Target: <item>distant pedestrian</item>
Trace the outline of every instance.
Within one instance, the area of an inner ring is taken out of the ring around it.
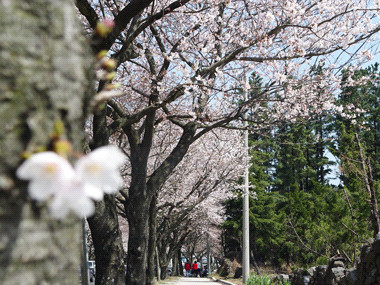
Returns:
[[[200,278],[201,276],[202,267],[201,264],[198,260],[197,265],[197,276],[198,274]]]
[[[186,277],[190,277],[191,271],[191,264],[187,261],[189,260],[186,260],[185,267],[186,273]]]
[[[90,282],[94,282],[95,280],[95,272],[93,268],[90,268],[89,270]]]
[[[208,277],[208,269],[207,265],[205,265],[203,271],[202,269],[201,277]]]
[[[198,267],[196,259],[192,265],[192,269],[193,273],[195,276],[196,278],[198,274]]]

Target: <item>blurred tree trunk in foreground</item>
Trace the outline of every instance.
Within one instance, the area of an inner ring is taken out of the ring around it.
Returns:
[[[53,134],[55,125],[63,122],[65,129],[64,137],[70,141],[75,151],[81,152],[82,147],[84,118],[90,86],[91,59],[85,56],[91,54],[81,33],[81,29],[74,11],[72,0],[36,0],[32,1],[0,0],[0,145],[0,275],[2,284],[77,284],[79,279],[78,272],[81,248],[81,221],[71,216],[62,221],[53,220],[49,215],[45,205],[31,200],[27,194],[27,183],[16,179],[15,172],[22,159],[22,151],[33,151],[48,147]]]

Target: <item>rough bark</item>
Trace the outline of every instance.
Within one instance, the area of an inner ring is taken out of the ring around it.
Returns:
[[[15,179],[15,171],[22,160],[21,153],[26,150],[33,151],[39,148],[49,146],[55,122],[62,121],[65,126],[65,134],[76,151],[81,151],[83,138],[83,129],[85,114],[91,82],[90,77],[91,64],[87,44],[81,34],[81,27],[77,21],[72,2],[68,0],[38,0],[32,1],[0,0],[0,121],[2,125],[0,129],[0,275],[2,284],[77,284],[79,279],[78,270],[80,261],[81,243],[81,220],[72,216],[62,221],[55,221],[50,218],[45,204],[32,201],[27,196],[27,183]]]
[[[95,252],[96,276],[96,285],[121,284],[125,284],[125,253],[123,247],[121,233],[118,220],[115,198],[111,196],[106,196],[104,201],[96,203],[96,208],[95,215],[87,220],[89,225],[94,246]],[[106,104],[104,104],[94,113],[93,124],[93,140],[90,145],[92,149],[109,144],[109,137],[106,118]]]
[[[151,176],[147,182],[147,164],[153,136],[154,112],[147,117],[145,124],[145,128],[144,139],[140,142],[137,132],[130,127],[124,129],[128,137],[131,149],[131,155],[132,177],[130,186],[128,200],[125,208],[129,225],[129,233],[127,263],[127,285],[137,285],[146,284],[147,280],[146,272],[147,272],[148,247],[149,239],[149,211],[151,202],[154,195],[162,185],[173,170],[183,158],[192,142],[197,128],[196,125],[191,123],[184,127],[183,135],[177,145],[172,152]]]
[[[97,202],[95,215],[87,219],[92,235],[93,242],[95,250],[96,274],[96,285],[103,284],[113,284],[117,285],[126,283],[125,282],[124,250],[122,244],[121,234],[118,222],[114,196],[107,195],[102,202]]]
[[[154,266],[155,262],[156,240],[156,230],[157,218],[156,220],[157,212],[157,195],[154,195],[151,202],[149,213],[150,214],[149,219],[149,233],[148,254],[147,279],[146,285],[154,285],[155,283],[155,273]]]
[[[157,273],[157,280],[159,281],[162,279],[160,278],[161,274],[160,265],[159,254],[157,246],[156,245],[155,252],[156,263]]]
[[[141,285],[146,283],[147,256],[148,250],[149,227],[148,223],[149,219],[149,210],[150,200],[146,190],[146,184],[144,183],[145,179],[138,183],[132,179],[131,187],[133,185],[135,186],[129,188],[129,202],[126,210],[129,227],[128,252],[127,257],[127,285]],[[135,174],[135,178],[141,175]],[[141,173],[143,177],[145,173]],[[139,198],[144,196],[144,199]]]

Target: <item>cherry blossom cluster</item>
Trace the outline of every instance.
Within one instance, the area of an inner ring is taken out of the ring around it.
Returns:
[[[357,52],[360,47],[355,45],[378,29],[378,12],[380,8],[377,1],[349,1],[327,0],[315,2],[303,1],[234,1],[216,0],[212,1],[190,1],[184,6],[154,23],[157,36],[146,30],[137,37],[135,51],[138,57],[132,61],[123,63],[125,67],[119,74],[120,81],[129,95],[128,101],[122,104],[132,113],[146,106],[152,87],[151,83],[157,79],[157,72],[153,72],[145,55],[146,50],[150,52],[157,66],[161,66],[165,60],[171,64],[166,76],[157,83],[161,102],[175,88],[182,86],[186,88],[183,95],[166,107],[171,115],[188,115],[189,120],[196,119],[206,124],[228,116],[237,108],[236,89],[241,88],[244,73],[253,71],[264,79],[264,84],[271,87],[266,94],[251,103],[258,113],[268,112],[267,121],[292,120],[297,116],[308,116],[312,113],[337,110],[333,104],[326,104],[322,102],[332,102],[342,80],[337,71],[348,61],[353,66],[371,58],[376,50],[371,48],[378,38],[375,34],[367,39],[361,51]],[[141,15],[142,20],[164,9],[173,1],[157,1]],[[311,69],[323,62],[323,71],[317,76],[312,76]],[[259,104],[264,101],[273,102],[270,111]],[[111,1],[118,4],[119,11],[127,4],[122,1]],[[122,47],[116,43],[112,49],[116,52]],[[234,52],[233,60],[226,59]],[[205,71],[212,69],[211,75]],[[155,44],[159,38],[161,44]]]
[[[95,210],[94,201],[98,201],[102,200],[104,194],[111,194],[116,193],[123,184],[123,180],[119,172],[119,168],[124,164],[125,157],[121,150],[113,145],[101,147],[86,155],[78,159],[74,167],[70,164],[68,160],[52,151],[41,152],[33,155],[21,164],[16,173],[19,178],[25,180],[29,180],[28,191],[31,198],[37,201],[48,201],[50,213],[55,219],[62,219],[66,217],[69,211],[73,211],[78,217],[91,216]]]
[[[240,131],[218,129],[205,135],[191,146],[187,154],[169,178],[165,184],[161,196],[164,200],[162,202],[164,203],[165,197],[170,197],[170,201],[177,201],[186,200],[185,204],[192,205],[197,199],[203,195],[211,200],[215,199],[216,204],[226,198],[231,192],[237,179],[241,176],[244,171],[244,163],[243,138]]]

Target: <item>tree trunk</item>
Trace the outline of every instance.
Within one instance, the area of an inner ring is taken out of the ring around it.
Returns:
[[[156,245],[155,251],[156,263],[157,275],[156,273],[157,277],[158,282],[159,281],[161,280],[160,275],[161,277],[161,271],[160,267],[161,269],[160,265],[159,254],[157,246]]]
[[[125,284],[125,252],[123,247],[117,212],[115,197],[110,195],[106,195],[104,201],[96,203],[95,215],[88,220],[95,251],[96,277],[96,285],[121,284]],[[100,108],[95,112],[93,120],[93,140],[91,144],[92,149],[107,145],[109,142],[109,136],[107,128],[106,111],[106,105],[104,102]],[[105,82],[101,82],[98,87],[101,89]]]
[[[180,259],[181,261],[180,255],[177,254],[181,254],[177,251],[176,250],[176,254],[173,255],[173,259],[171,260],[173,260],[172,269],[172,276],[179,276],[183,274],[180,274],[180,262],[181,264]]]
[[[127,258],[127,280],[126,284],[131,285],[139,285],[146,284],[147,257],[148,249],[149,227],[148,220],[149,222],[149,208],[150,202],[146,193],[146,185],[144,179],[137,185],[133,182],[130,184],[138,186],[135,188],[129,188],[129,202],[126,210],[127,212],[127,217],[129,225],[128,251]],[[145,199],[141,199],[141,197],[145,197]]]
[[[149,234],[149,227],[150,207],[152,198],[158,191],[173,170],[183,158],[192,142],[197,129],[197,125],[193,123],[189,123],[184,127],[184,131],[177,145],[172,152],[154,172],[147,182],[147,163],[154,133],[153,134],[154,118],[154,113],[148,115],[145,124],[144,140],[140,142],[137,132],[130,127],[124,127],[126,133],[131,147],[131,155],[132,177],[128,194],[129,194],[125,209],[129,225],[129,233],[127,263],[127,285],[137,285],[146,284],[147,280],[147,269]]]
[[[158,240],[156,244],[157,244],[159,257],[160,263],[160,279],[163,280],[167,278],[167,269],[171,256],[170,258],[166,252],[167,248],[166,243],[162,243],[162,240]]]
[[[357,145],[358,146],[361,165],[363,171],[363,175],[365,186],[366,189],[370,199],[369,202],[368,201],[371,211],[371,218],[373,229],[373,236],[376,237],[380,230],[380,225],[378,209],[377,201],[374,188],[372,174],[372,170],[369,159],[364,157],[364,152],[363,150],[357,133],[355,133],[355,137]]]
[[[95,252],[96,276],[96,285],[106,284],[113,284],[118,285],[125,284],[125,268],[124,259],[125,257],[118,220],[115,203],[115,197],[112,195],[106,195],[104,201],[96,202],[96,211],[94,216],[87,219],[92,235]]]
[[[161,255],[160,261],[161,260],[162,261],[160,265],[161,265],[161,280],[163,280],[167,278],[168,269],[169,261],[167,258],[164,260]]]
[[[81,219],[71,216],[62,221],[53,220],[49,215],[45,203],[36,203],[27,196],[27,183],[17,180],[14,174],[21,161],[22,151],[35,151],[39,148],[49,147],[54,130],[54,124],[59,121],[64,123],[66,137],[71,143],[75,151],[82,152],[83,128],[86,108],[91,85],[90,73],[92,63],[90,58],[86,57],[90,54],[86,43],[81,34],[81,27],[77,21],[71,0],[38,0],[32,1],[0,0],[0,121],[2,125],[0,129],[0,268],[1,284],[51,284],[55,283],[66,284],[79,284],[78,268],[80,263],[81,241]]]
[[[151,203],[149,213],[149,236],[148,253],[147,280],[146,284],[149,285],[154,285],[155,283],[154,276],[155,278],[155,272],[154,268],[155,260],[156,238],[156,228],[157,220],[156,222],[157,210],[157,196],[155,195],[152,200]]]
[[[177,276],[184,276],[184,270],[182,262],[182,258],[181,249],[179,249],[177,253],[178,259],[178,269]]]
[[[172,260],[172,273],[170,273],[174,276],[179,276],[178,271],[179,273],[178,266],[179,262],[178,261],[178,254],[174,254]]]

